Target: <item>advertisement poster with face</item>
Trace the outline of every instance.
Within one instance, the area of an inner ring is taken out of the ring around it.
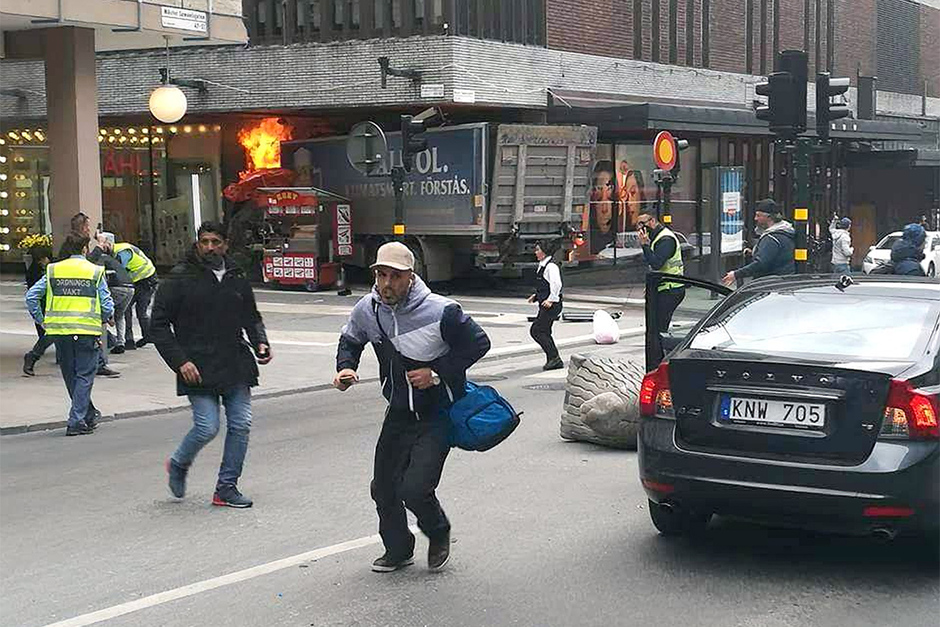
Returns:
[[[645,212],[656,216],[657,189],[653,176],[655,167],[651,142],[639,141],[615,144],[598,144],[597,159],[592,170],[592,183],[589,193],[589,218],[586,230],[587,242],[578,250],[577,259],[614,258],[615,252],[618,259],[640,256],[641,250],[636,231],[638,216]],[[690,232],[695,227],[695,203],[697,152],[693,146],[681,153],[684,169],[672,189],[672,209],[674,230]]]

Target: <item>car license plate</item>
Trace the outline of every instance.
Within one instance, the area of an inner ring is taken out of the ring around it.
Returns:
[[[821,429],[825,426],[826,416],[826,406],[823,404],[759,399],[723,395],[720,410],[720,421],[733,422],[813,429]]]

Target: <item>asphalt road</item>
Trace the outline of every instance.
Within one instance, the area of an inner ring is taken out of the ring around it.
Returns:
[[[240,487],[256,501],[252,510],[215,509],[209,504],[221,448],[221,437],[203,451],[191,473],[188,496],[179,502],[168,495],[162,463],[191,423],[187,412],[107,423],[92,437],[66,438],[56,431],[3,437],[0,448],[0,624],[13,627],[102,624],[112,626],[370,626],[455,625],[834,626],[936,626],[940,602],[937,554],[915,540],[883,545],[870,540],[823,536],[716,519],[703,541],[659,538],[650,523],[633,453],[562,441],[558,435],[564,374],[539,372],[540,357],[493,363],[475,375],[493,383],[524,412],[522,427],[504,444],[482,455],[455,451],[448,460],[439,494],[453,524],[453,557],[444,573],[430,574],[425,567],[426,542],[419,538],[415,565],[399,573],[375,574],[368,567],[381,552],[369,489],[371,457],[383,407],[376,384],[364,384],[346,393],[318,392],[256,402],[250,452]]]

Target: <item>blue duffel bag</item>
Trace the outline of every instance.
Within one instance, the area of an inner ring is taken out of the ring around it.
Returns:
[[[451,426],[451,446],[470,451],[485,451],[494,447],[508,437],[519,426],[521,413],[517,413],[508,401],[501,396],[494,388],[487,386],[479,386],[467,380],[464,396],[451,404],[447,411]]]

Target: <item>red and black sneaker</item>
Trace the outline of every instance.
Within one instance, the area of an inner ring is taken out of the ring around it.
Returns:
[[[216,506],[224,506],[236,508],[249,508],[253,506],[253,501],[239,492],[236,486],[232,485],[222,485],[217,487],[211,503]]]

